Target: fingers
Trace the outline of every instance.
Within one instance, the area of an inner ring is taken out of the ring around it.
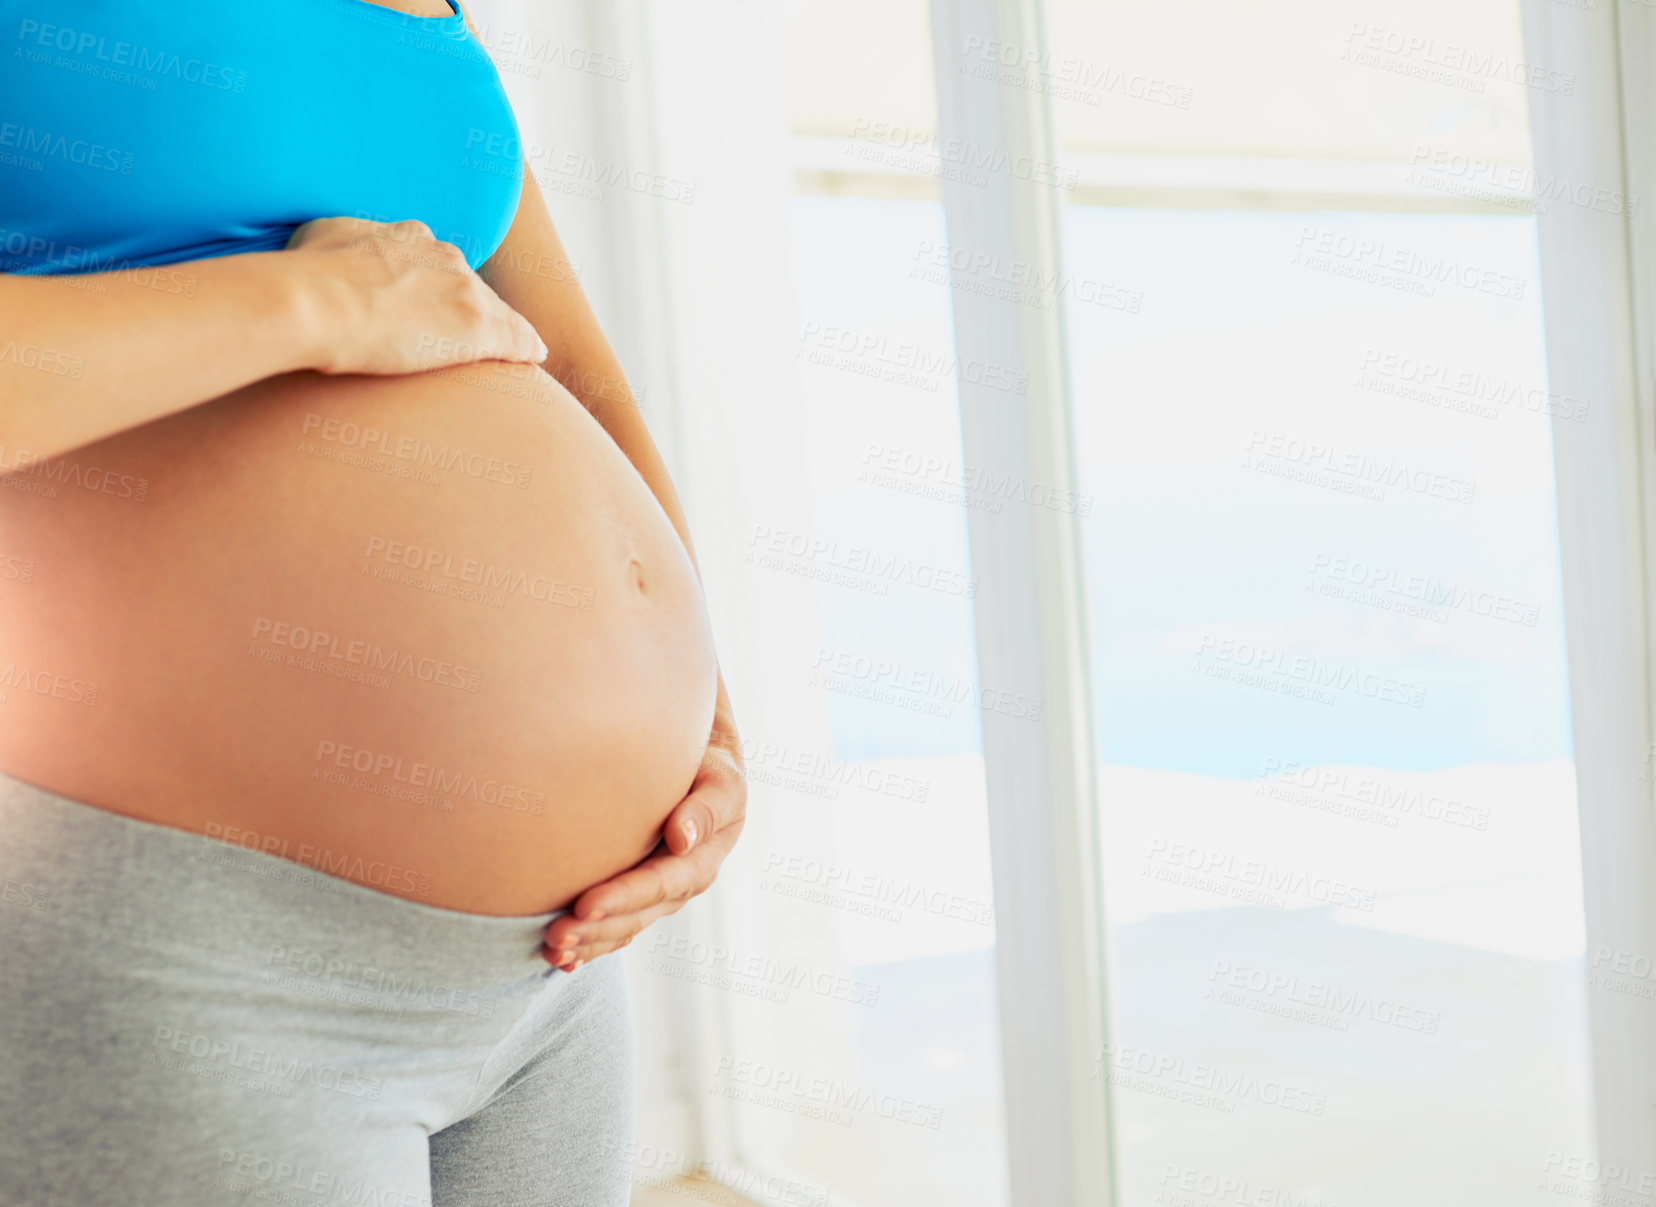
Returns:
[[[456,362],[487,361],[502,361],[535,365],[543,364],[550,356],[549,349],[531,323],[502,302],[497,300],[489,305],[487,317],[479,320],[479,325],[487,330],[486,336],[474,342],[468,341],[456,345]]]
[[[649,924],[677,910],[711,885],[745,823],[746,783],[734,761],[726,758],[707,758],[691,792],[669,817],[662,846],[641,864],[581,894],[571,913],[554,920],[547,930],[543,954],[553,965],[572,971],[590,959],[626,945]],[[697,832],[686,842],[686,831],[692,828]]]
[[[701,873],[700,860],[693,862],[690,856],[674,856],[663,848],[657,847],[658,852],[633,868],[610,880],[589,889],[576,900],[572,916],[581,920],[599,921],[608,916],[622,915],[641,911],[670,900],[686,898],[694,893]]]
[[[389,237],[402,242],[414,242],[429,244],[437,242],[435,234],[429,226],[422,221],[415,219],[408,219],[386,224]]]
[[[675,854],[684,854],[705,838],[725,829],[745,816],[746,780],[730,755],[716,747],[709,747],[692,792],[671,812],[664,826],[664,839]]]
[[[470,265],[463,251],[455,244],[443,241],[434,241],[429,250],[432,256],[432,266],[444,271],[463,274],[471,274]]]
[[[575,903],[574,913],[577,918],[600,920],[605,917],[641,911],[669,901],[683,901],[706,890],[716,878],[718,870],[736,837],[727,830],[705,839],[684,855],[675,855],[663,848],[639,865],[615,878],[587,890]]]
[[[508,338],[506,346],[509,352],[501,359],[532,364],[542,364],[550,357],[549,349],[532,324],[516,311],[506,307],[508,314]]]
[[[549,961],[562,967],[572,959],[582,961],[624,945],[650,923],[677,910],[712,884],[740,828],[740,822],[707,839],[688,855],[678,856],[663,851],[623,875],[589,890],[576,901],[573,913],[556,918],[547,928],[545,944]]]
[[[664,825],[664,837],[673,853],[681,855],[687,854],[703,836],[716,832],[717,828],[714,810],[708,799],[714,793],[698,792],[688,797],[677,806]]]
[[[498,360],[540,365],[550,357],[549,349],[531,323],[497,295],[491,287],[468,268],[470,291],[464,301],[469,320],[477,329],[477,338],[463,342],[457,347],[459,360]]]
[[[549,928],[542,955],[550,963],[567,971],[574,971],[591,960],[629,945],[642,931],[660,919],[682,908],[684,901],[670,901],[641,912],[608,919],[597,923],[575,923],[568,916],[559,919]],[[569,922],[573,924],[556,930],[558,922]]]
[[[474,271],[460,246],[437,238],[426,222],[411,218],[389,223],[350,218],[323,218],[302,224],[290,238],[288,247],[329,254],[323,264],[357,294],[357,312],[372,316],[372,320],[346,326],[323,371],[400,374],[483,361],[544,365],[551,353],[532,323],[510,306]]]
[[[385,254],[388,248],[402,247],[405,254],[419,253],[423,261],[433,266],[452,266],[456,260],[467,272],[470,266],[460,249],[453,244],[438,240],[430,227],[422,221],[415,219],[386,223],[351,217],[330,217],[309,221],[299,226],[289,238],[287,248],[310,247],[321,249],[340,247],[353,247]]]

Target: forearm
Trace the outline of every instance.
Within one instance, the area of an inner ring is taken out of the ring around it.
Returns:
[[[19,449],[32,458],[57,455],[201,403],[267,377],[308,367],[317,323],[304,282],[289,253],[253,253],[148,269],[59,277],[0,274],[0,438],[11,466]]]

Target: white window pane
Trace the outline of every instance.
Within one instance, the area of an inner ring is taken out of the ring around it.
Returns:
[[[1155,6],[1047,4],[1054,46],[1130,77],[1189,86],[1184,106],[1117,92],[1054,101],[1061,156],[1079,175],[1063,224],[1068,270],[1143,295],[1137,311],[1069,305],[1078,466],[1098,505],[1084,526],[1111,955],[1112,1041],[1098,1068],[1109,1079],[1124,1203],[1221,1202],[1212,1189],[1346,1206],[1556,1203],[1542,1177],[1550,1155],[1590,1152],[1582,902],[1560,602],[1550,425],[1592,421],[1592,401],[1547,394],[1533,218],[1513,195],[1529,188],[1524,91],[1499,72],[1518,58],[1516,4],[1271,5],[1248,15],[1190,2]]]
[[[814,602],[789,622],[820,637],[809,658],[787,672],[800,691],[799,716],[821,715],[821,729],[802,735],[760,719],[747,730],[749,773],[767,805],[753,887],[723,886],[725,909],[744,947],[798,967],[787,993],[755,993],[732,980],[719,995],[727,1057],[708,1089],[710,1110],[728,1112],[738,1164],[793,1179],[806,1197],[867,1207],[904,1207],[920,1201],[1003,1207],[1007,1201],[994,964],[994,929],[972,619],[973,578],[962,509],[869,468],[890,448],[960,459],[949,291],[928,268],[925,251],[944,240],[934,182],[873,131],[902,123],[925,131],[935,122],[925,4],[844,6],[808,3],[792,6],[783,47],[799,193],[790,203],[789,280],[797,391],[807,434],[808,524],[766,512],[763,499],[752,501],[747,561],[757,599],[783,587]],[[845,149],[874,147],[875,160]],[[763,1192],[768,1182],[731,1181]]]

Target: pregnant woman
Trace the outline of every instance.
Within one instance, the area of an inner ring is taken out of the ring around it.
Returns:
[[[497,74],[458,6],[446,0],[0,1],[0,1204],[201,1207],[255,1202],[599,1207],[628,1201],[632,1115],[631,1025],[622,963],[604,955],[708,885],[741,828],[746,785],[683,519],[666,473],[552,227]]]

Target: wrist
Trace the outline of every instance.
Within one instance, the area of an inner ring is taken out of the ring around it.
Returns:
[[[311,370],[327,372],[334,368],[339,331],[350,329],[349,301],[344,283],[316,263],[314,253],[297,250],[268,253],[268,271],[274,279],[273,292],[279,299],[283,345],[291,351],[288,371]]]

